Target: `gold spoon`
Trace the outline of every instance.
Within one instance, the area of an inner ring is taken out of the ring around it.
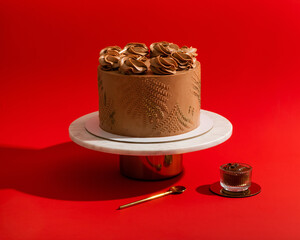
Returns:
[[[172,186],[168,191],[143,199],[130,203],[121,206],[117,209],[119,210],[132,206],[138,204],[148,201],[165,196],[171,194],[178,194],[182,193],[187,189],[183,186]]]

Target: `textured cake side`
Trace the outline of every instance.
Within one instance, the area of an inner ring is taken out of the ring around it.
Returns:
[[[201,81],[200,64],[198,61],[196,68],[185,71],[181,71],[173,75],[123,75],[114,71],[104,71],[98,68],[99,111],[100,127],[104,130],[108,132],[120,135],[138,137],[159,137],[176,135],[184,133],[192,130],[199,126],[200,121],[201,91]]]

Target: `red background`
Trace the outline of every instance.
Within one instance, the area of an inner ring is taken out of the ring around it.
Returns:
[[[300,112],[299,84],[300,70],[300,1],[294,0],[210,1],[162,1],[154,0],[150,2],[132,1],[23,1],[11,0],[0,3],[0,199],[0,240],[14,239],[158,239],[300,239],[300,203],[299,185],[300,167],[299,128]],[[96,68],[100,49],[110,45],[124,46],[128,42],[143,42],[147,44],[163,40],[198,48],[198,58],[202,65],[202,108],[224,116],[232,122],[234,129],[231,139],[217,147],[184,155],[185,173],[168,181],[148,182],[130,180],[119,174],[117,156],[85,149],[70,141],[68,134],[68,125],[78,117],[97,110],[98,104]],[[221,198],[209,192],[208,185],[219,180],[218,166],[231,161],[247,162],[253,166],[253,180],[262,186],[262,192],[254,197],[243,199]],[[115,210],[118,206],[165,190],[175,184],[187,186],[188,190],[182,195],[170,196],[120,211]]]

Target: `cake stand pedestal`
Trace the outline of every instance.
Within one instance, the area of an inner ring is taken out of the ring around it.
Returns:
[[[210,130],[198,136],[182,139],[177,139],[176,141],[158,142],[128,142],[128,137],[124,140],[117,140],[113,138],[102,138],[89,133],[86,129],[86,122],[97,115],[97,112],[91,113],[83,116],[75,120],[69,127],[69,133],[71,140],[81,146],[92,150],[116,154],[120,154],[120,170],[123,175],[131,178],[145,180],[158,180],[170,178],[179,175],[183,170],[183,153],[198,151],[212,147],[222,143],[229,139],[232,133],[232,124],[225,118],[218,114],[209,111],[201,110],[201,113],[209,117],[213,124]]]

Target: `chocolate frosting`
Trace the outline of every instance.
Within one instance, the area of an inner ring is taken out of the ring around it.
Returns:
[[[160,74],[164,75],[171,74],[175,74],[178,67],[178,65],[176,61],[171,57],[167,57],[157,56],[158,57],[151,58],[150,61],[150,67],[153,73],[156,74]]]
[[[196,48],[184,46],[180,48],[176,44],[164,41],[158,42],[150,44],[150,68],[154,74],[175,74],[177,69],[179,71],[191,69],[196,67],[196,62],[197,50]],[[149,49],[145,44],[133,42],[128,44],[122,49],[118,46],[110,46],[103,49],[100,52],[99,62],[102,69],[107,71],[119,69],[119,72],[125,74],[143,74],[147,72],[148,61],[146,67],[145,63],[149,58]]]
[[[100,52],[100,56],[106,54],[111,54],[113,55],[117,53],[121,53],[120,52],[122,49],[118,46],[110,46],[108,47],[107,47],[101,50]]]
[[[178,66],[177,70],[181,71],[182,70],[187,70],[191,68],[195,68],[196,66],[196,61],[194,61],[194,58],[189,54],[182,52],[173,52],[171,55],[172,58],[177,62]]]
[[[126,55],[128,56],[123,56],[120,61],[120,65],[119,70],[120,72],[127,75],[138,74],[142,74],[146,73],[147,69],[147,67],[145,63],[144,62],[145,58],[143,56],[135,55]]]
[[[179,51],[185,53],[189,54],[194,58],[199,54],[195,53],[197,52],[197,49],[192,47],[182,46],[184,47],[181,47]]]
[[[150,53],[151,57],[155,57],[160,55],[161,56],[168,56],[173,52],[178,50],[179,49],[178,45],[164,41],[160,42],[152,43],[150,46]]]
[[[223,168],[226,170],[236,172],[241,172],[250,170],[250,168],[246,166],[241,165],[237,163],[230,163],[226,164]]]
[[[117,69],[119,66],[120,54],[117,52],[113,50],[108,50],[106,54],[104,54],[100,55],[99,59],[99,63],[101,67],[101,69],[108,71]]]
[[[128,43],[124,48],[122,51],[123,54],[128,55],[132,54],[137,55],[144,56],[148,55],[149,49],[148,51],[148,47],[144,44],[142,43]]]

